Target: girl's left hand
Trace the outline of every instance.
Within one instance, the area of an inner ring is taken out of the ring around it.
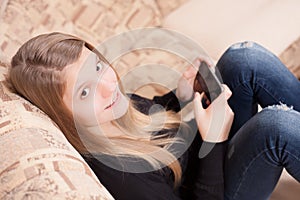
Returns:
[[[192,64],[184,71],[178,82],[176,93],[177,98],[181,101],[184,102],[191,100],[194,94],[193,85],[194,87],[194,80],[198,71],[198,69],[200,65],[201,62],[206,62],[210,67],[214,65],[213,64],[211,60],[203,56],[200,56],[194,60]]]

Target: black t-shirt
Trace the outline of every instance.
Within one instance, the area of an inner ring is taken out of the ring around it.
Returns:
[[[195,136],[191,144],[188,149],[179,159],[183,171],[181,184],[175,188],[174,187],[173,173],[167,166],[159,170],[141,173],[132,173],[125,170],[120,171],[103,164],[99,158],[100,155],[83,156],[101,182],[116,200],[136,200],[158,200],[189,199],[187,200],[198,199],[206,200],[215,199],[224,199],[224,188],[223,167],[224,155],[226,150],[227,144],[226,142],[214,144],[204,143],[201,140],[200,134],[198,132]],[[147,115],[150,107],[155,104],[159,104],[168,110],[171,109],[177,112],[179,111],[181,106],[173,92],[171,92],[163,96],[157,96],[152,99],[147,99],[137,95],[131,95],[131,99],[136,102],[137,109]],[[201,145],[214,145],[213,148],[208,155],[200,159],[198,156],[199,150]],[[132,162],[139,163],[138,161],[133,159]]]

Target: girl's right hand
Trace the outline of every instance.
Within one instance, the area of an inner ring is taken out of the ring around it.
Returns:
[[[203,141],[215,143],[226,141],[228,137],[233,120],[234,114],[229,105],[227,101],[230,97],[232,93],[228,87],[224,83],[223,86],[224,90],[205,110],[202,106],[202,100],[204,93],[200,95],[197,91],[194,98],[194,111],[197,124],[200,133]]]

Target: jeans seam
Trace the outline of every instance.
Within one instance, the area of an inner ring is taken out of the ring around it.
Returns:
[[[246,177],[244,175],[246,174],[248,170],[255,160],[257,160],[257,158],[258,158],[263,154],[270,150],[276,149],[278,150],[282,150],[286,153],[290,155],[296,159],[296,160],[300,160],[300,158],[296,156],[295,156],[290,152],[286,150],[283,150],[283,148],[278,148],[278,149],[275,147],[271,148],[269,148],[264,150],[255,157],[252,160],[248,166],[244,171],[242,175],[242,177]],[[236,191],[235,192],[233,196],[233,199],[235,199],[237,195],[244,180],[244,178],[242,178],[238,186]],[[283,167],[285,167],[284,165]]]
[[[256,84],[261,88],[267,93],[269,93],[267,94],[271,96],[269,97],[272,97],[274,100],[275,101],[279,103],[281,100],[281,99],[277,97],[264,86],[264,84],[262,84],[257,81],[257,83]]]

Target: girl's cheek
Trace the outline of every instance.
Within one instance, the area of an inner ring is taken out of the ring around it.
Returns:
[[[76,122],[86,125],[93,125],[97,123],[97,120],[95,116],[95,108],[93,103],[90,99],[86,98],[88,99],[76,101],[78,102],[77,103],[73,105],[73,116]]]

